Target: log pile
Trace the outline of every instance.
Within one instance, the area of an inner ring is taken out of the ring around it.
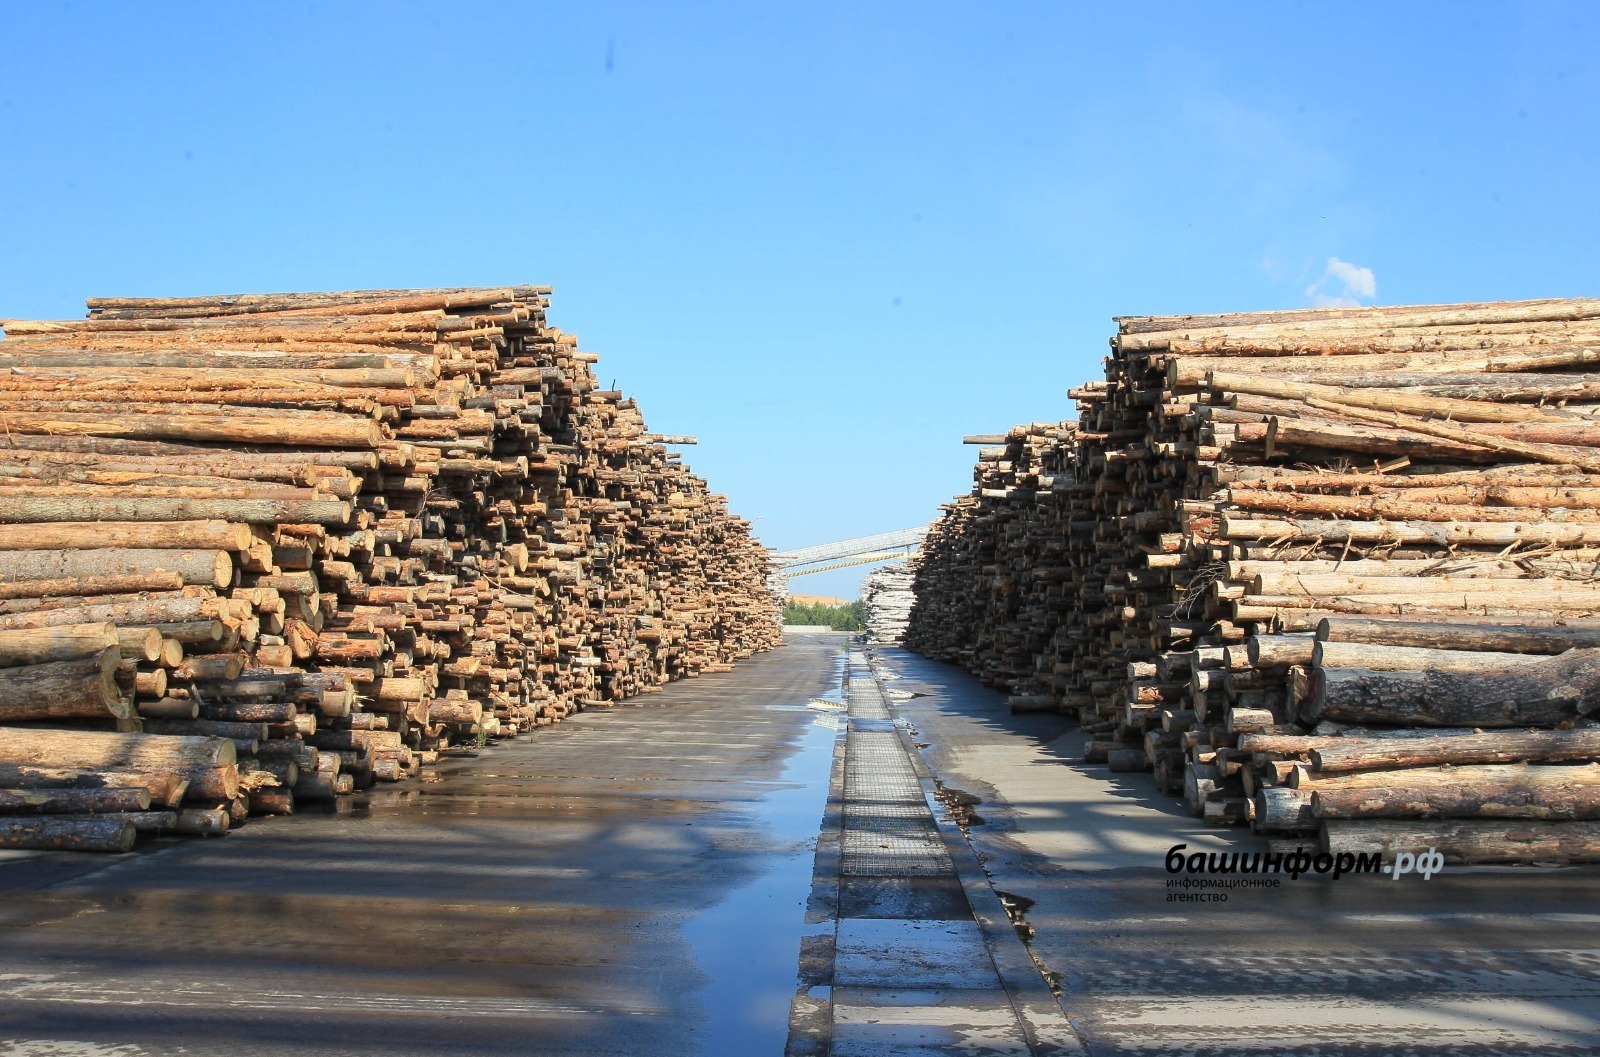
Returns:
[[[950,507],[921,558],[908,646],[963,664],[1025,705],[1073,710],[1096,739],[1089,753],[1121,770],[1147,770],[1203,817],[1301,838],[1313,835],[1334,850],[1435,846],[1453,861],[1578,861],[1600,857],[1587,805],[1597,754],[1589,733],[1600,705],[1595,632],[1600,585],[1600,301],[1558,301],[1121,319],[1103,379],[1073,391],[1080,415],[1069,438],[1029,443],[1038,426],[1022,427],[980,460],[978,487]],[[1421,751],[1421,743],[1500,746],[1442,760]],[[1034,609],[1053,583],[1067,584],[1064,598],[1043,621]],[[1027,479],[1033,465],[1054,467],[1048,492]],[[1346,763],[1335,772],[1316,755],[1337,749]],[[1421,755],[1384,755],[1374,748],[1394,742]]]
[[[766,549],[645,425],[635,402],[597,386],[591,354],[545,320],[545,287],[93,300],[85,321],[5,321],[0,354],[0,847],[125,848],[135,832],[220,832],[251,814],[277,814],[414,774],[444,750],[516,734],[734,661],[779,644],[778,618],[766,592]]]
[[[912,588],[912,571],[907,562],[897,562],[877,568],[865,577],[862,587],[862,596],[868,610],[866,629],[869,641],[889,645],[899,644],[904,634],[914,599]]]

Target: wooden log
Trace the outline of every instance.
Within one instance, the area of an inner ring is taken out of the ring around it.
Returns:
[[[192,720],[198,718],[200,705],[197,700],[190,698],[161,697],[157,699],[137,701],[135,707],[141,717],[152,719]]]
[[[1441,546],[1476,544],[1502,547],[1516,543],[1551,545],[1600,544],[1600,523],[1561,524],[1557,523],[1533,524],[1486,522],[1435,523],[1431,522],[1382,522],[1271,518],[1242,518],[1224,517],[1221,522],[1222,534],[1230,539],[1316,539],[1326,543],[1420,543]]]
[[[137,836],[133,824],[116,815],[105,816],[44,816],[20,818],[0,818],[0,849],[45,850],[62,850],[117,853],[130,851]]]
[[[0,787],[0,816],[15,815],[62,815],[141,811],[149,810],[152,796],[148,789],[134,787],[92,788],[61,788],[49,789]]]
[[[270,416],[111,414],[70,415],[0,413],[0,425],[4,432],[61,436],[90,436],[140,439],[259,444],[279,444],[290,438],[295,444],[311,447],[355,448],[377,448],[384,442],[384,433],[376,422],[368,418],[339,415],[308,417]]]
[[[145,627],[163,623],[215,618],[223,614],[234,615],[241,608],[248,609],[248,603],[237,607],[233,601],[214,597],[195,596],[96,604],[76,605],[53,610],[11,614],[0,616],[0,630],[53,627],[69,624],[110,622],[119,625]]]
[[[7,581],[77,579],[92,580],[99,577],[134,575],[163,571],[177,573],[184,584],[197,584],[221,589],[231,585],[234,572],[233,559],[227,551],[218,550],[93,549],[39,549],[0,552],[0,577]]]
[[[1384,785],[1374,787],[1314,788],[1312,809],[1318,818],[1516,818],[1555,820],[1583,820],[1600,818],[1600,765],[1550,766],[1492,765],[1439,768],[1419,768],[1390,772]]]
[[[1319,669],[1314,673],[1312,694],[1302,715],[1309,720],[1328,719],[1342,722],[1454,727],[1556,726],[1600,709],[1600,650],[1573,650],[1559,656],[1465,675],[1449,672],[1374,672],[1363,669]]]
[[[1318,775],[1364,770],[1406,768],[1448,764],[1484,764],[1529,761],[1600,760],[1600,729],[1591,728],[1568,730],[1498,730],[1490,734],[1471,731],[1419,732],[1403,737],[1375,739],[1352,737],[1320,739],[1306,749]]]
[[[121,653],[113,646],[103,648],[100,653],[71,660],[4,668],[0,668],[0,721],[12,722],[69,718],[126,718],[132,715],[131,706],[118,687],[114,677]]]
[[[1470,675],[1481,672],[1542,661],[1542,656],[1508,652],[1495,652],[1401,646],[1371,645],[1359,642],[1333,642],[1321,641],[1315,643],[1313,662],[1316,666],[1336,669],[1362,668],[1374,671],[1436,671]]]
[[[1452,820],[1436,821],[1354,821],[1328,820],[1323,823],[1321,842],[1323,850],[1336,854],[1341,853],[1394,855],[1436,849],[1447,863],[1528,863],[1560,864],[1600,861],[1600,823],[1588,821],[1573,822]]]
[[[134,594],[142,592],[176,590],[183,586],[183,575],[169,570],[148,570],[143,572],[86,577],[20,580],[0,583],[0,599],[7,600],[25,599],[29,600]]]
[[[1403,620],[1387,620],[1350,616],[1322,618],[1315,635],[1319,640],[1333,642],[1358,642],[1382,645],[1452,650],[1490,651],[1531,654],[1558,654],[1572,648],[1600,648],[1600,628],[1502,624],[1449,623]]]
[[[175,770],[124,770],[111,767],[61,767],[0,763],[0,786],[22,789],[138,789],[149,793],[153,803],[162,807],[173,807],[180,801],[187,789],[188,781]]]
[[[218,738],[157,736],[140,734],[0,727],[0,763],[63,767],[110,767],[122,769],[186,771],[195,768],[212,768],[235,764],[236,756],[232,742]]]
[[[203,520],[220,520],[263,524],[288,521],[341,525],[350,521],[351,509],[349,502],[333,499],[280,500],[93,496],[89,497],[10,497],[0,492],[0,521],[15,523],[83,522],[98,514],[110,521],[167,523]],[[0,423],[11,417],[0,412]]]
[[[252,538],[250,526],[223,520],[204,521],[124,522],[105,521],[57,522],[38,524],[0,524],[0,551],[53,550],[72,548],[94,548],[204,550],[239,552],[247,549]]]
[[[109,647],[120,647],[119,632],[114,624],[103,622],[60,626],[49,628],[0,631],[0,666],[8,667],[101,656]]]
[[[1254,822],[1257,832],[1288,832],[1317,829],[1317,820],[1312,811],[1313,794],[1280,786],[1270,786],[1258,790],[1254,797],[1256,807]]]

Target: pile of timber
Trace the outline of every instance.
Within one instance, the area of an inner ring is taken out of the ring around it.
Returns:
[[[645,423],[633,401],[597,386],[591,354],[546,321],[548,288],[524,287],[90,301],[86,321],[5,321],[0,366],[0,846],[123,850],[138,832],[219,833],[249,815],[276,814],[411,775],[449,749],[514,735],[779,645],[778,616],[766,592],[767,551]]]
[[[987,685],[1006,691],[1013,710],[1055,710],[1063,699],[1055,691],[1066,686],[1068,660],[1058,654],[1057,636],[1063,614],[1081,599],[1081,584],[1073,570],[1068,536],[1092,530],[1093,522],[1072,522],[1065,502],[1079,486],[1075,467],[1076,423],[1021,424],[1002,436],[968,439],[998,442],[980,447],[971,493],[942,506],[943,516],[933,524],[918,556],[912,559],[914,603],[903,643],[923,655],[963,666]]]
[[[907,562],[897,562],[875,569],[863,581],[862,596],[868,610],[866,630],[869,641],[889,645],[899,644],[905,632],[914,598],[912,589],[913,573]]]
[[[1147,770],[1200,815],[1342,850],[1439,848],[1450,861],[1550,862],[1600,859],[1595,728],[1600,704],[1600,472],[1600,301],[1583,300],[1120,319],[1104,379],[1073,391],[1080,412],[1072,438],[1035,450],[1014,432],[979,468],[979,487],[950,507],[922,557],[908,645],[962,664],[1019,697],[1075,712],[1096,737],[1089,754],[1123,770]],[[1069,586],[1045,625],[1033,610],[1041,576]],[[1015,470],[1049,461],[1058,468],[1048,493]],[[1027,642],[1031,663],[1007,651],[1010,642]]]

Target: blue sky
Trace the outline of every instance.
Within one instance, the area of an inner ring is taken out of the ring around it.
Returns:
[[[1065,389],[1098,374],[1112,315],[1293,307],[1336,298],[1402,303],[1597,294],[1600,4],[826,4],[49,4],[0,1],[0,316],[77,317],[87,296],[539,282],[556,287],[552,318],[601,354],[601,376],[639,398],[653,429],[699,435],[687,457],[775,547],[798,546],[918,524],[969,483],[972,455],[960,435],[1073,414]],[[799,580],[803,590],[850,594],[859,570]]]

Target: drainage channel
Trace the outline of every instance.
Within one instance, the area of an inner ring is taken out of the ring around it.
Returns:
[[[701,971],[709,978],[699,997],[707,1013],[698,1049],[699,1057],[743,1057],[750,1054],[779,1054],[784,1046],[793,987],[795,950],[806,927],[804,915],[820,818],[824,815],[835,751],[841,740],[845,666],[842,650],[836,658],[832,691],[810,707],[801,704],[769,706],[786,711],[806,711],[812,715],[770,792],[764,794],[756,808],[765,827],[768,848],[760,875],[685,923],[684,936]]]
[[[861,652],[849,653],[848,724],[842,752],[836,752],[827,817],[819,843],[798,987],[791,1008],[787,1057],[849,1057],[870,1054],[1079,1054],[1081,1046],[1054,1002],[958,828],[934,814],[937,787],[908,750],[907,734]]]

